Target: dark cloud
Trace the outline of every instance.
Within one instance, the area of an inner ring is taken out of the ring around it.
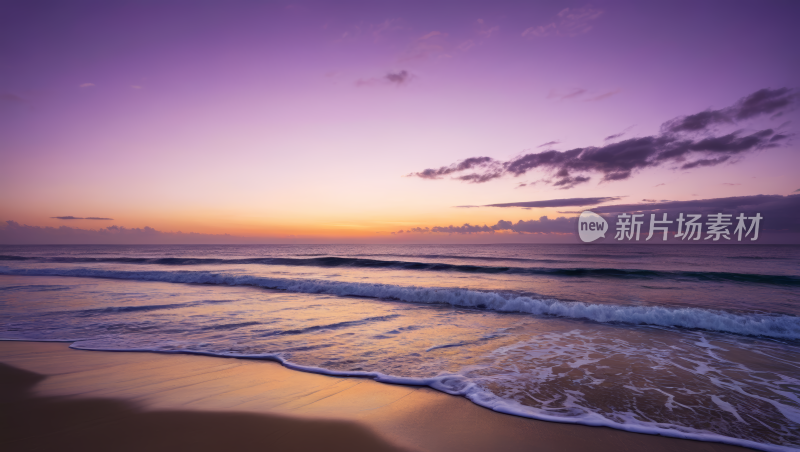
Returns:
[[[682,165],[680,169],[690,169],[698,167],[710,166],[714,166],[729,160],[730,156],[721,157],[712,159],[702,159]]]
[[[779,113],[791,105],[796,99],[796,95],[790,88],[781,88],[776,90],[766,89],[760,90],[742,99],[732,106],[721,110],[708,110],[692,115],[676,118],[663,124],[662,131],[667,133],[696,132],[705,130],[714,125],[744,120],[764,115]]]
[[[94,217],[84,217],[64,216],[58,216],[54,217],[50,217],[54,219],[67,220],[113,220],[112,218]]]
[[[624,135],[625,133],[623,132],[621,133],[615,134],[608,136],[604,138],[604,141],[609,141],[620,137]]]
[[[662,126],[662,130],[669,132],[693,132],[707,129],[710,125],[726,122],[732,122],[731,118],[726,114],[720,111],[706,111],[696,114],[682,117],[669,121]]]
[[[737,132],[719,137],[706,138],[695,143],[689,146],[689,151],[699,151],[721,153],[737,153],[750,150],[758,146],[782,140],[781,136],[776,134],[772,129],[765,129],[743,137]]]
[[[419,231],[413,230],[413,232],[425,232],[455,234],[492,233],[499,231],[509,231],[519,233],[573,233],[575,229],[574,225],[578,218],[559,217],[551,220],[547,216],[543,216],[536,220],[529,220],[525,221],[521,220],[516,223],[510,221],[500,220],[495,225],[491,226],[484,225],[482,226],[467,224],[460,226],[437,226],[430,228],[419,229]],[[399,234],[404,231],[398,231]]]
[[[477,168],[485,168],[493,166],[496,162],[495,160],[489,157],[473,157],[454,164],[447,167],[443,167],[436,169],[427,169],[421,172],[408,174],[408,176],[414,176],[426,179],[438,179],[449,174]],[[462,175],[461,180],[465,180]]]
[[[561,143],[558,141],[551,141],[546,143],[540,145],[536,147],[539,148],[553,145]]]
[[[462,176],[456,177],[456,179],[463,181],[474,183],[483,183],[496,178],[503,176],[503,171],[491,171],[493,172],[478,173],[474,173]]]
[[[482,183],[507,175],[517,177],[535,169],[541,169],[552,173],[554,177],[546,182],[563,190],[590,181],[589,172],[602,174],[601,182],[623,180],[629,178],[636,172],[645,168],[669,165],[679,165],[683,169],[713,166],[732,161],[733,157],[746,153],[781,146],[789,137],[769,128],[746,134],[740,130],[719,136],[692,137],[678,132],[706,130],[712,124],[725,120],[734,121],[782,111],[790,106],[796,97],[789,89],[761,90],[744,98],[733,106],[716,112],[709,111],[696,115],[684,117],[665,123],[661,134],[624,140],[597,147],[578,148],[565,151],[550,150],[522,155],[505,162],[497,161],[489,157],[480,157],[468,159],[449,166],[429,169],[408,175],[430,179],[434,179],[467,170],[474,170],[469,174],[453,177],[458,180],[474,183]]]
[[[431,229],[427,227],[424,228],[420,227],[415,227],[407,230],[400,230],[395,232],[391,232],[391,234],[416,233],[427,233],[431,232]]]
[[[491,204],[483,206],[485,207],[519,207],[530,208],[534,207],[538,208],[555,207],[582,206],[595,205],[607,202],[619,200],[622,198],[620,197],[595,197],[593,198],[576,198],[558,199],[524,202],[507,203]]]
[[[788,88],[775,89],[777,90],[764,89],[760,90],[741,100],[734,108],[732,112],[737,120],[748,119],[757,116],[778,113],[788,107],[794,102],[796,95]]]
[[[583,183],[590,181],[590,177],[580,176],[572,177],[566,176],[552,183],[552,185],[560,188],[561,189],[567,189],[572,188],[577,185]]]
[[[366,79],[360,79],[356,81],[356,86],[368,86],[392,84],[399,86],[407,84],[411,81],[413,77],[412,74],[405,70],[401,70],[397,72],[388,72],[385,76],[381,77]]]
[[[388,73],[385,77],[385,79],[392,83],[396,84],[401,85],[405,83],[410,80],[410,74],[406,70],[402,70],[396,73]]]
[[[451,233],[468,234],[482,232],[495,232],[492,228],[485,226],[487,225],[481,226],[466,224],[462,225],[464,226],[450,226],[444,227],[436,226],[431,228],[431,232],[438,233]]]
[[[754,195],[747,196],[681,201],[671,201],[656,203],[621,204],[601,206],[591,209],[596,213],[608,213],[676,210],[682,209],[687,212],[696,213],[727,210],[739,210],[769,206],[776,203],[788,206],[796,206],[795,214],[800,208],[800,195],[790,195],[786,196],[776,195]],[[800,215],[798,221],[800,225]]]
[[[491,228],[495,231],[502,231],[506,230],[518,233],[572,233],[575,229],[575,224],[577,217],[570,218],[564,217],[560,217],[551,220],[547,216],[543,216],[536,220],[531,220],[525,221],[521,220],[516,223],[501,220]]]
[[[790,243],[800,242],[800,215],[796,215],[800,209],[800,194],[784,196],[776,195],[762,195],[682,201],[663,201],[647,200],[643,203],[610,205],[591,208],[592,212],[604,216],[613,230],[617,215],[623,213],[644,214],[645,224],[649,224],[650,214],[655,215],[660,220],[666,212],[668,220],[676,220],[679,214],[701,214],[705,219],[708,214],[731,214],[734,219],[740,212],[750,216],[759,213],[762,217],[760,229],[764,234],[765,241],[770,242],[770,235],[775,243]],[[500,231],[508,231],[524,234],[534,233],[551,234],[573,234],[576,228],[575,224],[578,217],[560,217],[553,219],[543,216],[536,220],[521,220],[515,223],[510,221],[502,220],[491,226],[480,226],[467,223],[462,226],[433,226],[429,230],[433,233],[463,234],[484,233],[492,233]],[[616,243],[612,234],[604,240],[609,243]],[[677,230],[677,221],[670,225],[671,232]],[[414,228],[420,232],[429,232],[427,228]],[[574,215],[581,211],[561,212]]]

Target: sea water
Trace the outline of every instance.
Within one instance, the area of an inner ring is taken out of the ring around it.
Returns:
[[[800,449],[800,246],[728,245],[267,245],[263,246],[0,246],[0,339],[70,341],[76,349],[186,353],[276,360],[291,368],[325,374],[359,376],[395,384],[426,385],[500,412],[540,419],[742,445],[770,451]]]

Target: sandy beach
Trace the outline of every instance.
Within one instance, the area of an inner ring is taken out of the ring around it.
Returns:
[[[545,422],[500,414],[428,388],[391,385],[355,378],[338,378],[290,370],[272,362],[171,354],[102,352],[71,350],[66,343],[5,342],[0,342],[0,427],[0,448],[7,451],[52,450],[263,450],[476,451],[495,450],[518,451],[731,451],[747,449],[727,445],[629,433],[611,429]]]

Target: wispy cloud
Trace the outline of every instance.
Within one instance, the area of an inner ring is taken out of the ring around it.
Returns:
[[[495,164],[495,160],[489,157],[472,157],[446,167],[441,167],[437,169],[427,169],[421,172],[409,174],[408,177],[418,177],[426,179],[437,179],[450,174],[467,170],[478,169],[485,169]]]
[[[539,148],[555,145],[561,143],[558,141],[549,141],[551,142],[547,142],[536,147]]]
[[[491,39],[499,32],[500,27],[496,25],[490,25],[483,19],[477,19],[475,23],[475,28],[474,35],[458,44],[455,48],[458,52],[466,52],[477,46],[479,46]]]
[[[503,203],[491,204],[479,206],[468,205],[466,206],[455,206],[461,208],[488,207],[509,207],[532,208],[546,208],[557,207],[580,206],[590,206],[622,199],[622,197],[594,197],[590,198],[575,198],[557,199],[534,201]]]
[[[16,94],[6,92],[4,93],[0,93],[0,101],[4,102],[13,103],[20,103],[24,102],[24,99]]]
[[[561,97],[563,100],[570,99],[578,97],[586,93],[586,89],[576,89]]]
[[[339,38],[341,40],[357,40],[365,38],[371,40],[375,43],[381,42],[386,39],[391,35],[397,32],[407,29],[402,20],[398,18],[390,18],[377,23],[361,23],[353,25],[348,29],[342,32]]]
[[[764,129],[748,134],[739,130],[720,136],[711,135],[708,128],[718,120],[697,120],[695,115],[677,118],[664,123],[660,134],[638,138],[633,138],[597,147],[577,148],[565,151],[550,150],[522,155],[507,161],[499,161],[489,157],[475,157],[443,167],[428,169],[407,175],[429,179],[439,179],[450,174],[455,179],[472,183],[481,183],[505,176],[517,177],[536,169],[542,169],[551,173],[553,178],[545,182],[564,190],[589,181],[591,173],[601,173],[603,182],[628,179],[636,172],[645,168],[675,165],[684,170],[719,165],[747,153],[777,147],[786,142],[788,136],[771,129]],[[788,89],[761,90],[744,98],[731,107],[717,112],[725,112],[725,120],[736,121],[764,115],[776,115],[793,106],[797,96]],[[691,134],[701,131],[707,132],[705,137],[696,137]],[[715,118],[723,113],[711,115]],[[473,172],[458,175],[467,171]]]
[[[431,31],[412,41],[409,47],[400,57],[400,62],[416,61],[437,58],[444,58],[452,56],[447,52],[451,47],[448,41],[448,33],[437,31]]]
[[[620,89],[616,89],[602,94],[591,97],[585,100],[588,102],[598,101],[606,99],[615,95],[621,92],[621,90]]]
[[[564,100],[573,99],[581,96],[588,91],[583,88],[574,88],[565,93],[563,91],[554,89],[550,90],[547,96],[547,99],[553,99]]]
[[[65,226],[56,227],[43,227],[23,225],[13,221],[0,222],[0,243],[5,244],[180,244],[264,243],[265,238],[249,237],[239,237],[226,234],[211,234],[172,232],[163,232],[150,227],[138,228],[128,228],[120,226],[111,226],[99,229],[84,229]]]
[[[480,38],[487,39],[491,38],[494,34],[498,32],[500,28],[496,25],[492,26],[486,23],[485,19],[477,19],[476,23],[478,27],[477,34]]]
[[[388,19],[380,23],[370,26],[370,31],[373,38],[376,42],[384,38],[388,34],[398,31],[403,30],[404,27],[399,19]]]
[[[67,220],[113,220],[112,218],[94,217],[85,217],[65,216],[58,216],[54,217],[50,217],[54,219]]]
[[[623,136],[635,126],[630,126],[623,130],[622,132],[610,135],[604,138],[604,141],[609,141],[614,140]]]
[[[533,26],[526,29],[520,35],[526,38],[538,38],[550,36],[562,36],[575,37],[589,32],[592,28],[592,23],[602,15],[604,11],[588,6],[577,8],[566,8],[560,11],[552,22],[543,25]]]
[[[84,83],[78,86],[81,88],[86,88],[93,87],[96,85],[93,83]]]
[[[584,88],[575,88],[566,92],[554,89],[550,90],[546,99],[570,100],[584,97],[589,91]],[[588,98],[584,99],[584,102],[591,102],[604,100],[622,91],[620,90],[615,90],[596,95],[594,95]]]

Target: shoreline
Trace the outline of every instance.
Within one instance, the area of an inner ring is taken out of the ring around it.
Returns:
[[[191,447],[199,451],[234,447],[241,450],[277,449],[282,450],[357,450],[478,451],[487,450],[618,451],[622,450],[732,452],[752,449],[724,444],[626,432],[610,428],[541,421],[504,414],[481,407],[464,398],[448,395],[430,388],[379,383],[369,379],[331,376],[291,370],[275,362],[178,354],[88,351],[69,349],[69,342],[0,341],[0,402],[7,431],[0,433],[0,444],[4,450],[39,450],[54,447],[87,450],[135,450],[143,447],[160,450]]]

